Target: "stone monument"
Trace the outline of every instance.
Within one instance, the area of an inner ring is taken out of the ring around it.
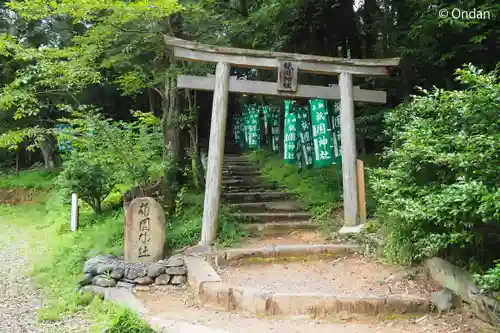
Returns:
[[[135,261],[147,263],[163,259],[164,253],[165,231],[165,217],[164,212],[160,204],[152,198],[148,197],[140,197],[133,200],[127,208],[126,212],[125,225],[124,254],[125,261]]]

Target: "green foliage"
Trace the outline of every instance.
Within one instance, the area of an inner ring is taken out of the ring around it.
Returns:
[[[411,102],[399,107],[387,115],[386,124],[393,141],[384,156],[389,162],[388,167],[375,170],[372,184],[379,207],[379,214],[389,230],[389,240],[385,249],[390,259],[404,264],[435,255],[445,255],[456,260],[469,256],[473,259],[489,260],[483,251],[487,242],[488,230],[494,231],[500,216],[500,175],[498,167],[500,163],[500,121],[498,105],[500,98],[500,86],[495,72],[484,73],[472,66],[457,71],[457,81],[467,87],[458,91],[447,91],[440,89],[422,92],[423,96],[415,96]]]
[[[58,176],[56,172],[47,171],[45,170],[34,169],[32,170],[27,170],[19,172],[19,174],[8,173],[4,174],[0,172],[0,189],[13,189],[17,188],[30,189],[42,189],[47,190],[53,188],[54,179]]]
[[[155,331],[144,321],[136,314],[127,309],[122,309],[121,311],[114,315],[110,322],[109,327],[107,331],[109,333],[154,333]]]
[[[500,261],[497,261],[494,267],[490,268],[486,273],[482,274],[475,274],[474,277],[475,281],[480,288],[486,291],[492,291],[496,292],[500,291]]]
[[[309,169],[299,172],[296,166],[292,165],[284,165],[282,159],[277,155],[263,151],[254,151],[248,157],[260,166],[261,171],[265,178],[272,182],[276,182],[297,194],[298,198],[309,207],[311,212],[317,220],[327,223],[331,222],[332,215],[341,207],[341,170],[335,165],[319,169]]]
[[[174,214],[170,219],[166,231],[166,238],[167,248],[172,249],[177,249],[197,244],[201,233],[201,225],[203,213],[203,193],[194,189],[182,188],[178,193],[176,200],[176,210]],[[238,221],[229,215],[229,210],[223,206],[219,214],[218,237],[218,243],[223,246],[228,247],[234,245],[243,237],[247,236],[247,233],[238,228]]]
[[[116,177],[113,171],[113,165],[108,161],[99,160],[95,158],[95,153],[83,152],[77,151],[72,153],[70,158],[64,163],[64,167],[58,178],[57,184],[61,191],[62,196],[67,199],[70,198],[72,193],[76,193],[79,197],[92,207],[95,212],[100,214],[102,211],[102,202],[110,193],[116,184]]]
[[[101,213],[101,203],[117,184],[124,184],[142,187],[155,180],[161,178],[164,168],[169,166],[167,161],[162,159],[163,143],[162,129],[158,120],[153,115],[139,112],[134,113],[136,120],[130,123],[111,121],[92,111],[86,113],[72,112],[74,118],[63,120],[72,125],[71,129],[60,133],[60,140],[69,140],[75,149],[66,156],[62,171],[58,179],[58,186],[67,198],[72,192],[76,193],[97,212]]]

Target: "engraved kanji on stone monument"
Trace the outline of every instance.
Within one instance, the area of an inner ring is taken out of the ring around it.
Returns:
[[[125,230],[125,251],[124,255],[126,261],[130,261],[151,262],[163,259],[165,237],[164,233],[165,217],[163,210],[160,204],[152,198],[146,197],[141,197],[133,200],[127,208]]]

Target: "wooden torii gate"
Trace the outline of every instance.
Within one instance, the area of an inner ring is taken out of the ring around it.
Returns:
[[[173,50],[174,57],[181,60],[194,61],[216,64],[216,75],[204,77],[183,75],[178,76],[177,87],[199,90],[214,90],[207,166],[201,241],[200,245],[212,245],[217,236],[222,177],[222,172],[229,92],[249,94],[276,95],[299,98],[312,98],[340,100],[341,143],[344,215],[344,225],[340,231],[346,233],[359,231],[360,227],[357,184],[356,147],[354,105],[354,101],[386,104],[386,93],[382,91],[365,90],[353,86],[353,76],[373,77],[372,76],[389,76],[389,68],[398,66],[400,58],[382,59],[350,59],[234,48],[220,47],[185,40],[165,35],[165,45]],[[240,80],[230,76],[230,66],[247,68],[278,69],[278,82],[267,82]],[[339,85],[321,86],[301,85],[297,84],[298,71],[327,75],[339,75]]]

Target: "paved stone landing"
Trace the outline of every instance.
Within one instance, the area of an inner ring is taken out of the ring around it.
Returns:
[[[188,281],[196,297],[202,306],[221,311],[231,311],[260,316],[293,315],[311,315],[322,317],[332,314],[346,312],[367,315],[374,315],[394,313],[426,313],[430,307],[430,302],[428,298],[405,294],[354,296],[336,294],[320,293],[277,292],[230,284],[223,280],[210,263],[217,265],[223,263],[227,265],[243,259],[260,261],[274,259],[298,258],[334,256],[345,256],[360,251],[360,247],[355,245],[282,245],[250,249],[236,249],[198,254],[184,258],[188,269]]]

